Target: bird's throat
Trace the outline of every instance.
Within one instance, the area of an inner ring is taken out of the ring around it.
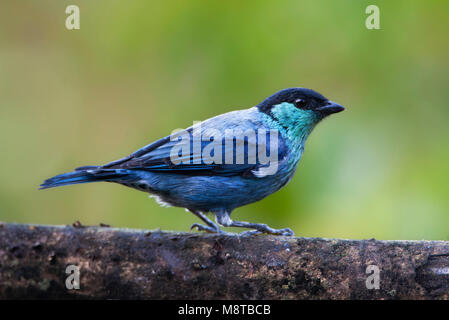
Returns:
[[[316,113],[310,110],[303,110],[296,108],[293,104],[287,103],[281,103],[272,108],[271,112],[274,124],[280,129],[282,133],[289,142],[295,144],[304,145],[305,141],[316,125],[321,119],[316,114]]]

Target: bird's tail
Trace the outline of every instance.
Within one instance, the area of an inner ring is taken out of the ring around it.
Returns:
[[[103,169],[98,166],[88,166],[86,167],[81,167],[76,169],[72,172],[61,174],[46,180],[41,184],[39,189],[44,189],[68,185],[103,181],[116,182],[123,182],[134,178],[134,174],[130,170],[116,169]]]

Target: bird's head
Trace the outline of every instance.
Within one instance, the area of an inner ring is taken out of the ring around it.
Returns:
[[[294,134],[298,134],[302,133],[307,135],[319,121],[332,114],[346,110],[343,106],[331,101],[314,90],[303,88],[288,88],[280,91],[272,95],[257,105],[258,110],[268,115],[277,123],[282,127]]]

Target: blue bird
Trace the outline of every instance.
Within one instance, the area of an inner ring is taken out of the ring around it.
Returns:
[[[116,183],[146,192],[155,197],[160,204],[185,208],[203,221],[205,225],[196,223],[190,228],[212,233],[226,233],[218,226],[248,228],[247,234],[270,234],[290,236],[294,234],[290,228],[274,229],[265,224],[234,221],[229,216],[234,209],[260,200],[284,187],[291,180],[303,152],[306,140],[316,124],[329,115],[343,111],[344,107],[327,99],[322,95],[310,89],[302,88],[288,88],[271,95],[256,106],[248,109],[229,112],[206,120],[154,142],[123,158],[101,166],[86,166],[78,168],[74,171],[56,176],[47,180],[41,185],[42,189],[74,184],[103,181]],[[205,215],[210,212],[214,214],[216,223]]]

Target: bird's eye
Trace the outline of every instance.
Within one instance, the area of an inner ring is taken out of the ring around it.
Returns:
[[[302,99],[296,99],[294,103],[297,108],[301,108],[302,109],[306,107],[306,100]]]

